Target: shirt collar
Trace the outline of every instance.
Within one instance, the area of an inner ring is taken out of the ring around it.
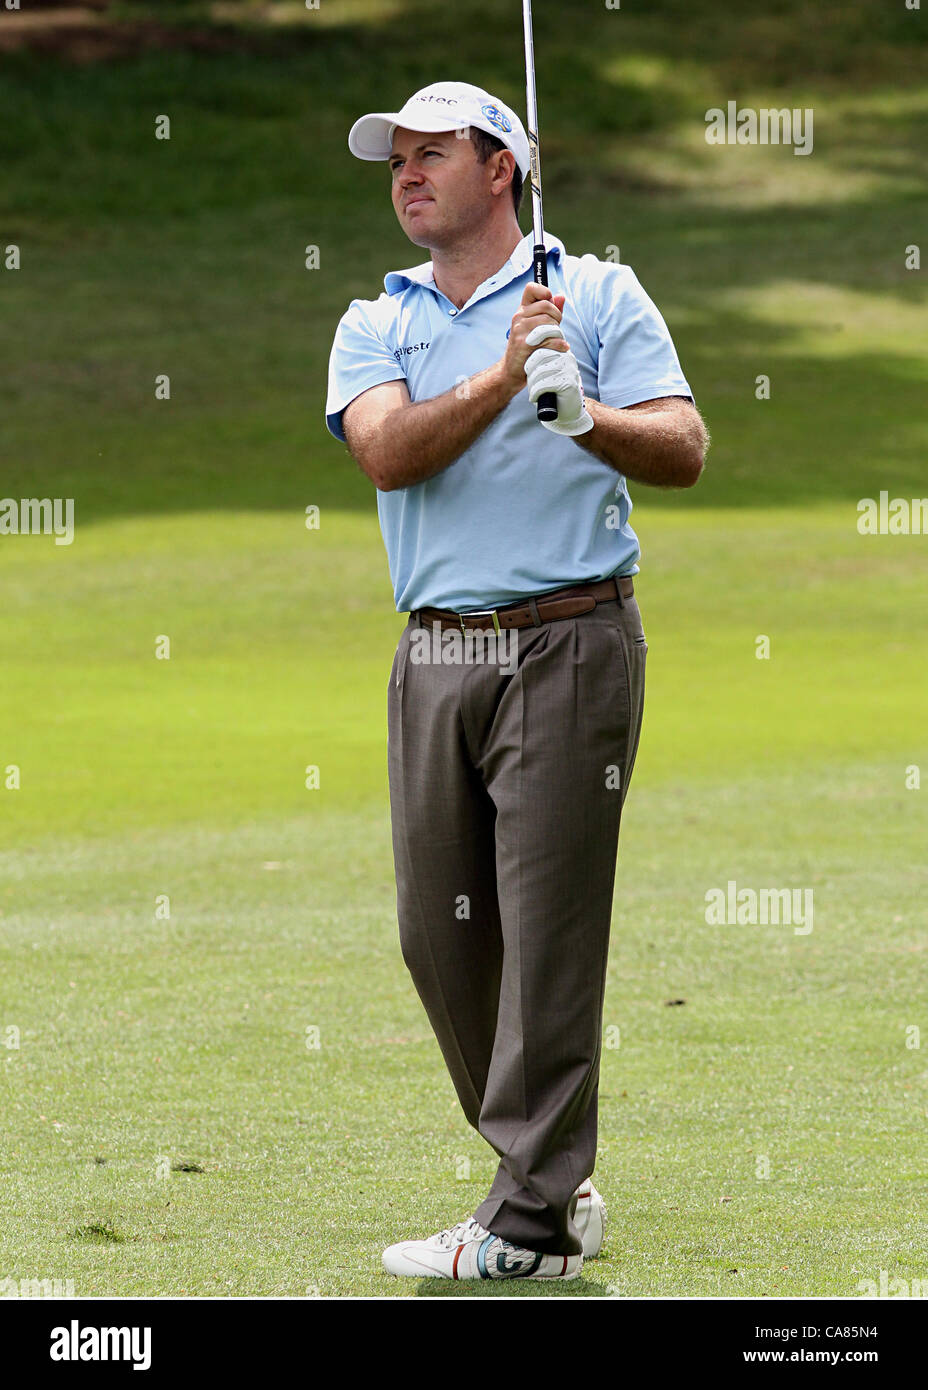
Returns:
[[[384,279],[385,290],[391,295],[400,293],[409,284],[418,284],[435,289],[432,260],[420,265],[388,273]],[[516,247],[508,261],[491,278],[497,282],[497,287],[519,276],[531,267],[533,259],[534,233],[529,231]],[[547,251],[556,255],[558,260],[566,253],[563,241],[545,231],[544,242]]]

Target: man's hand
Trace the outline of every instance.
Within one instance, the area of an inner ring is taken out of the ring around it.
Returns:
[[[536,347],[527,360],[525,366],[530,401],[534,403],[548,391],[557,396],[558,415],[553,421],[543,420],[539,423],[556,434],[575,436],[588,432],[594,427],[594,420],[585,407],[580,370],[576,357],[570,350],[564,351],[565,344],[559,326],[542,323],[532,329],[526,340],[528,344]],[[552,342],[550,347],[535,346],[544,341]]]
[[[524,288],[521,305],[512,319],[510,333],[505,354],[500,362],[505,380],[517,394],[526,384],[525,364],[538,345],[526,343],[530,331],[543,324],[556,327],[560,324],[565,295],[553,296],[550,288],[530,281]],[[569,352],[568,344],[562,339],[552,345],[552,351]]]

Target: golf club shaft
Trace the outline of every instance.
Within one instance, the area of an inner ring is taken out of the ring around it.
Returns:
[[[534,242],[533,251],[533,278],[537,284],[547,285],[547,256],[544,244],[544,231],[534,59],[531,0],[523,0],[523,20],[525,47],[527,130],[530,155],[530,177]],[[540,421],[557,419],[557,398],[555,392],[546,392],[537,401],[537,416]]]

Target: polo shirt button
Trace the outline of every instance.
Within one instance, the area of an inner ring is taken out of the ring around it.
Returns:
[[[449,316],[455,316],[458,312],[456,308],[453,308],[449,309]]]

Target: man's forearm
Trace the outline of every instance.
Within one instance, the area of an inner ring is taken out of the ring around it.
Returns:
[[[586,407],[594,421],[594,428],[572,438],[577,445],[586,449],[631,480],[654,486],[671,487],[690,487],[697,481],[702,471],[708,435],[698,411],[690,403],[678,398],[664,398],[623,409],[617,409],[588,398]]]
[[[497,362],[439,396],[393,411],[381,423],[376,447],[377,467],[376,485],[383,491],[411,486],[438,474],[462,455],[518,392],[505,376],[501,363]]]

